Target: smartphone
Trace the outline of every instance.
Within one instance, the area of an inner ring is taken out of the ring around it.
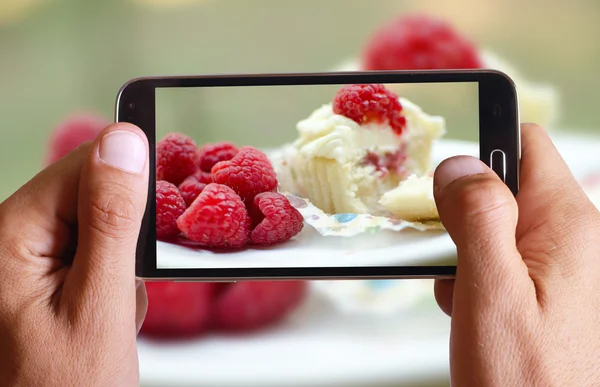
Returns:
[[[147,207],[140,234],[136,262],[136,275],[147,280],[216,281],[297,279],[404,278],[452,278],[456,270],[456,248],[442,226],[433,199],[432,172],[442,160],[455,155],[477,156],[495,171],[515,195],[518,191],[520,152],[520,132],[517,93],[511,78],[495,70],[471,70],[467,71],[409,71],[148,77],[130,80],[119,91],[116,104],[116,122],[132,122],[143,130],[149,139],[151,168]],[[183,193],[182,182],[191,179],[196,191],[188,195],[172,216],[170,232],[165,238],[163,227],[157,234],[157,211],[163,211],[165,203],[157,202],[157,182]],[[166,150],[168,141],[187,143],[187,155],[174,162]],[[228,204],[215,193],[226,189]],[[220,199],[218,210],[208,209],[207,203],[214,203]]]

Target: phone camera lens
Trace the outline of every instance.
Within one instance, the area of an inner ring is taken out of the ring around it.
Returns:
[[[134,109],[135,108],[135,104],[133,103],[129,103],[129,107],[130,109]]]

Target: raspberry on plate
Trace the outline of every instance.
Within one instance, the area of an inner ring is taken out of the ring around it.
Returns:
[[[397,95],[381,84],[357,84],[353,85],[346,85],[339,90],[334,98],[333,105],[333,109],[334,113],[342,115],[356,122],[361,125],[370,123],[387,124],[399,135],[402,134],[406,126],[406,119],[402,114],[402,106]]]
[[[213,248],[239,248],[244,246],[248,241],[250,229],[250,218],[240,197],[230,188],[224,185],[212,183],[204,188],[202,192],[179,218],[177,222],[178,227],[188,239]]]
[[[262,152],[250,146],[245,146],[240,149],[238,153],[233,159],[215,164],[212,169],[213,182],[226,185],[233,189],[242,199],[247,206],[250,207],[255,196],[259,193],[275,191],[278,184],[275,171],[267,156]]]
[[[164,239],[176,236],[180,233],[176,221],[182,215],[186,209],[186,204],[177,187],[169,182],[163,181],[157,181],[156,186],[156,235],[157,239]]]
[[[418,14],[412,14],[399,17],[377,31],[368,43],[363,54],[363,66],[365,70],[421,70],[482,68],[482,63],[475,45],[462,36],[448,23],[443,20],[430,16]]]
[[[253,209],[251,212],[253,224],[257,224],[251,234],[251,239],[253,243],[263,245],[271,245],[281,243],[290,239],[301,231],[303,227],[303,217],[297,209],[292,206],[287,198],[283,195],[278,193],[267,192],[259,194],[254,198]]]
[[[139,334],[158,339],[189,338],[205,332],[211,327],[211,314],[214,299],[218,284],[212,283],[203,283],[187,282],[183,283],[171,282],[145,282],[148,299],[148,310]]]
[[[233,158],[240,150],[233,144],[229,142],[221,142],[214,144],[207,144],[203,145],[199,152],[199,161],[198,165],[199,169],[206,172],[210,172],[213,166],[220,161],[227,161]]]
[[[78,113],[69,117],[57,126],[52,133],[47,148],[46,165],[52,164],[83,143],[89,141],[93,141],[104,128],[110,125],[110,121],[101,116],[90,113]]]
[[[235,331],[240,332],[251,331],[271,325],[281,321],[300,305],[307,293],[307,283],[303,281],[252,281],[235,283],[229,286],[217,297],[214,312],[215,325],[217,329],[224,331]]]
[[[179,190],[183,199],[184,199],[186,206],[189,207],[195,199],[196,199],[206,186],[207,184],[202,182],[198,179],[197,174],[193,174],[186,178],[179,186]]]
[[[187,177],[195,172],[197,168],[198,154],[197,144],[189,137],[180,133],[170,133],[157,143],[156,148],[156,180],[164,180],[174,184],[178,185]]]

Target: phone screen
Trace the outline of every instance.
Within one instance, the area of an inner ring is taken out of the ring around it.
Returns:
[[[194,176],[176,184],[186,201],[186,210],[177,220],[178,234],[157,238],[156,255],[157,269],[361,267],[374,266],[454,266],[456,262],[454,246],[441,225],[433,197],[433,171],[442,160],[455,155],[479,156],[479,82],[456,83],[196,87],[180,88],[156,88],[155,97],[157,153],[162,139],[177,133],[191,140],[198,149],[197,169]]]

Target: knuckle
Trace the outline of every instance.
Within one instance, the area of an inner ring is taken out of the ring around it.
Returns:
[[[90,203],[91,211],[89,220],[92,227],[102,234],[112,238],[119,238],[127,236],[132,232],[134,227],[137,223],[137,206],[134,200],[133,192],[128,188],[118,183],[107,184],[100,189],[98,194],[90,198]]]

